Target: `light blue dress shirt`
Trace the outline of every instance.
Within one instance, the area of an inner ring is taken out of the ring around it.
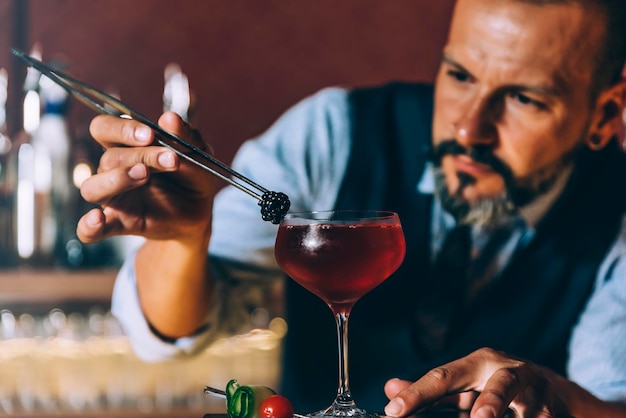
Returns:
[[[211,311],[207,318],[208,328],[197,335],[168,343],[161,340],[151,332],[139,305],[135,284],[134,257],[131,253],[116,279],[111,310],[121,322],[138,355],[148,361],[187,355],[202,348],[223,335],[246,331],[245,324],[249,317],[250,306],[263,306],[283,280],[283,276],[274,258],[273,249],[277,226],[261,220],[259,207],[254,199],[232,187],[227,187],[218,194],[214,205],[213,230],[209,252],[214,259],[213,272],[217,285]],[[342,88],[328,88],[304,100],[289,110],[264,134],[243,144],[233,163],[233,168],[270,190],[282,191],[290,197],[293,210],[322,210],[333,208],[348,160],[350,149],[350,132],[347,90]],[[599,271],[593,293],[571,336],[567,369],[568,377],[602,399],[626,402],[626,222],[622,230],[616,232],[616,240]],[[445,212],[435,203],[432,226],[434,237],[441,237],[453,223]],[[422,180],[416,187],[416,193],[432,193],[432,176],[428,168]],[[435,254],[440,242],[435,238],[432,249]],[[531,234],[519,238],[533,239]]]

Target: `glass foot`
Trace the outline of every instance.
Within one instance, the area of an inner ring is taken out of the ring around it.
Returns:
[[[358,408],[353,405],[349,406],[343,406],[333,403],[329,408],[313,413],[307,414],[308,417],[313,418],[336,418],[343,417],[366,418],[379,418],[382,416],[380,414],[371,412]]]

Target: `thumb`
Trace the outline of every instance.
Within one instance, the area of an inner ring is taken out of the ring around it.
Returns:
[[[392,378],[385,383],[384,390],[385,394],[389,400],[397,396],[396,395],[410,386],[412,382],[406,380],[402,380],[397,378]]]

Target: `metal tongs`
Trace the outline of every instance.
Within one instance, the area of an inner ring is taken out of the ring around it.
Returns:
[[[184,159],[206,170],[258,200],[261,207],[261,212],[263,219],[278,224],[291,205],[288,198],[284,193],[270,191],[237,172],[198,147],[163,129],[159,125],[114,97],[70,76],[59,70],[51,67],[19,50],[11,49],[12,54],[26,63],[63,88],[71,95],[90,108],[98,113],[133,119],[151,128],[155,133],[155,141],[160,145],[168,148]]]

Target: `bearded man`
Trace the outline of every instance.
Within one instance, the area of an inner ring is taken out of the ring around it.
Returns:
[[[457,0],[435,87],[400,83],[371,88],[328,88],[293,107],[267,133],[242,145],[233,168],[268,188],[288,194],[293,210],[352,209],[387,209],[399,212],[407,240],[407,257],[398,272],[356,304],[350,327],[352,392],[361,407],[381,411],[387,395],[386,415],[405,416],[433,404],[452,403],[476,417],[500,417],[510,408],[522,416],[626,417],[626,269],[624,232],[626,161],[619,140],[626,97],[626,84],[621,74],[626,54],[626,9],[621,0]],[[243,312],[253,309],[276,282],[285,280],[272,255],[276,227],[259,219],[257,203],[234,188],[223,189],[216,198],[212,177],[153,143],[155,133],[134,121],[102,116],[91,122],[92,135],[105,149],[98,174],[82,183],[83,197],[102,206],[87,213],[78,223],[79,238],[88,243],[116,234],[137,234],[147,240],[121,269],[112,306],[141,357],[155,359],[195,352],[225,331],[237,332]],[[286,279],[284,291],[289,332],[286,338],[281,392],[291,398],[298,411],[315,410],[329,405],[335,383],[336,349],[329,310],[317,298]],[[201,144],[195,132],[170,112],[159,119],[163,128]]]

